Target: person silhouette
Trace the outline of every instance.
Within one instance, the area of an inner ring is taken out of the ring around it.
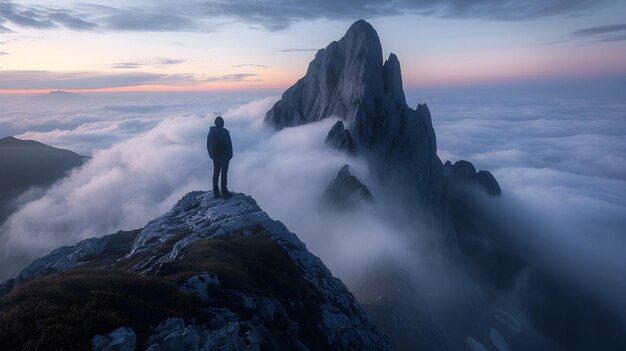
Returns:
[[[227,175],[230,161],[233,155],[232,144],[231,138],[228,130],[224,128],[224,119],[219,115],[214,122],[215,126],[210,127],[207,137],[207,150],[211,159],[213,160],[213,190],[214,198],[218,198],[222,197],[225,199],[232,197],[232,193],[229,192],[227,186]],[[218,179],[221,173],[221,194],[218,186]]]

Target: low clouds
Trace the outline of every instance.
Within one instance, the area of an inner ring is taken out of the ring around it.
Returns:
[[[190,190],[204,188],[202,179],[208,179],[208,162],[198,162],[206,158],[202,150],[202,136],[206,121],[192,118],[173,118],[160,123],[148,132],[118,143],[107,149],[96,152],[86,165],[55,185],[40,198],[29,203],[7,221],[2,237],[3,260],[21,260],[33,254],[43,254],[54,247],[97,235],[102,231],[113,232],[123,228],[129,229],[144,226],[147,220],[167,211],[176,200]],[[1,266],[9,270],[5,261]]]
[[[66,8],[43,6],[23,6],[8,2],[0,4],[0,31],[8,31],[14,26],[41,30],[57,28],[66,28],[74,30],[153,31],[209,31],[214,29],[219,21],[228,18],[251,24],[260,25],[270,31],[282,30],[297,22],[316,19],[345,20],[414,14],[428,17],[509,20],[522,20],[548,16],[577,15],[597,5],[603,1],[585,0],[549,0],[538,2],[486,0],[428,0],[424,1],[398,0],[388,3],[369,0],[364,1],[356,0],[343,1],[321,0],[294,3],[288,0],[263,0],[259,1],[239,0],[226,1],[222,0],[209,1],[186,3],[185,6],[174,6],[161,2],[145,2],[138,6],[110,6],[82,4],[71,8]]]
[[[540,98],[501,98],[494,94],[479,96],[467,91],[463,97],[442,94],[426,99],[433,114],[433,122],[437,135],[440,158],[455,160],[464,159],[472,161],[477,168],[490,170],[499,181],[510,210],[499,212],[500,218],[518,218],[520,229],[510,231],[519,234],[515,239],[518,244],[529,245],[526,251],[532,259],[558,271],[576,284],[590,290],[613,307],[617,304],[621,309],[622,317],[626,317],[626,305],[619,303],[609,291],[617,289],[626,294],[626,285],[617,282],[616,277],[626,273],[621,251],[626,243],[622,228],[626,226],[626,129],[623,100],[593,100],[546,97]],[[423,99],[409,93],[407,100],[416,102]]]
[[[333,119],[276,132],[262,127],[263,115],[278,98],[247,92],[191,94],[86,94],[86,100],[61,105],[18,97],[0,96],[0,130],[20,130],[19,138],[33,139],[93,156],[88,163],[45,191],[35,191],[22,197],[20,209],[0,229],[0,279],[14,274],[32,259],[62,245],[120,230],[142,227],[149,220],[165,212],[189,190],[209,190],[211,166],[204,145],[207,130],[216,115],[223,115],[233,138],[235,154],[230,171],[231,190],[251,195],[270,216],[287,224],[334,273],[351,286],[383,255],[391,256],[409,270],[419,297],[413,300],[433,321],[443,320],[441,333],[463,343],[477,329],[476,322],[495,310],[504,310],[520,321],[522,333],[502,334],[507,338],[531,340],[536,337],[526,309],[517,304],[519,291],[524,289],[523,273],[518,286],[497,294],[464,273],[468,262],[451,262],[426,240],[430,234],[411,225],[387,222],[370,209],[345,215],[319,210],[317,202],[321,193],[342,165],[349,162],[352,172],[372,190],[375,198],[380,199],[381,186],[369,177],[363,161],[331,150],[323,143]],[[477,203],[498,225],[498,234],[524,259],[597,300],[613,314],[626,320],[626,307],[622,300],[626,291],[623,229],[626,225],[626,134],[623,100],[603,101],[579,99],[478,96],[437,94],[426,98],[407,91],[409,104],[426,101],[433,115],[441,159],[470,159],[478,168],[492,171],[502,186],[503,198]],[[383,203],[388,212],[403,204]],[[546,292],[533,286],[529,294]],[[585,326],[584,322],[572,321],[576,326]],[[477,313],[476,304],[486,307]],[[463,321],[472,327],[458,327]]]
[[[43,193],[26,195],[20,202],[25,203],[0,229],[0,276],[6,277],[34,258],[62,245],[74,243],[78,240],[120,230],[141,227],[149,220],[165,212],[188,191],[210,189],[210,164],[204,144],[207,131],[217,113],[204,114],[208,105],[187,103],[174,95],[164,98],[171,103],[155,108],[151,97],[131,108],[104,108],[91,112],[102,116],[110,112],[118,117],[105,120],[86,121],[70,131],[64,131],[58,128],[42,132],[30,132],[18,136],[22,138],[31,138],[63,147],[71,146],[82,149],[101,143],[87,163]],[[324,143],[324,137],[334,121],[330,120],[277,133],[262,127],[263,116],[278,97],[269,97],[219,112],[224,117],[233,137],[235,156],[230,172],[231,189],[251,194],[269,214],[283,220],[307,242],[313,250],[327,259],[329,264],[340,266],[337,260],[346,260],[353,251],[354,260],[364,253],[345,246],[368,235],[371,240],[361,246],[372,252],[379,250],[388,230],[375,219],[362,218],[356,221],[360,230],[355,230],[341,221],[320,220],[320,213],[315,208],[321,192],[344,163],[351,163],[354,172],[364,180],[368,180],[363,163],[328,148]],[[343,237],[333,236],[340,227],[347,231]],[[324,234],[320,236],[318,223],[324,223]],[[153,112],[146,114],[136,112],[140,107]],[[203,101],[202,97],[191,96],[191,101]],[[237,106],[230,97],[230,106]],[[278,193],[282,201],[275,201]]]

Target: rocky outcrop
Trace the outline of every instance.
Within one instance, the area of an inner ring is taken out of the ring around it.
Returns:
[[[325,142],[332,147],[338,150],[345,151],[351,155],[356,155],[356,148],[352,137],[349,131],[344,126],[343,121],[337,121],[328,133]]]
[[[319,50],[309,65],[305,76],[284,92],[279,101],[266,113],[264,122],[278,129],[314,122],[325,118],[336,117],[341,119],[329,132],[327,142],[339,148],[349,144],[348,134],[360,156],[365,158],[373,175],[383,184],[385,194],[391,201],[404,204],[406,209],[405,217],[417,219],[423,224],[429,224],[447,234],[452,232],[452,221],[450,217],[448,190],[460,184],[476,184],[492,195],[500,195],[500,187],[491,173],[483,171],[465,174],[465,167],[474,168],[469,162],[444,167],[437,154],[437,145],[430,112],[426,104],[419,104],[413,109],[407,105],[402,83],[400,62],[393,52],[383,63],[382,48],[377,33],[369,23],[361,20],[354,23],[340,40],[330,43],[326,48]],[[445,241],[449,241],[451,236],[446,234]]]
[[[148,350],[178,350],[182,351],[191,350],[228,350],[257,351],[261,349],[261,342],[265,339],[271,337],[267,330],[263,330],[262,326],[254,321],[242,322],[237,322],[237,316],[228,310],[222,310],[219,318],[210,325],[186,324],[182,318],[169,318],[156,327],[152,335],[147,340]]]
[[[351,210],[359,208],[365,204],[370,204],[374,202],[373,196],[367,187],[354,176],[350,173],[348,165],[346,164],[341,169],[334,180],[330,183],[321,197],[321,201],[324,206],[334,209],[347,210]]]
[[[279,129],[312,122],[333,116],[341,119],[345,122],[358,150],[367,159],[372,172],[387,186],[387,192],[393,194],[412,211],[411,217],[433,218],[440,224],[448,222],[446,214],[442,164],[436,153],[436,141],[429,110],[425,104],[419,105],[414,109],[407,106],[402,86],[400,65],[396,55],[392,54],[383,63],[382,48],[377,33],[369,23],[361,20],[354,23],[340,40],[329,44],[325,49],[319,50],[308,68],[306,75],[293,86],[284,92],[281,98],[265,115],[265,122]]]
[[[354,119],[357,105],[361,105],[371,113],[375,113],[383,95],[382,56],[382,48],[376,32],[370,24],[361,20],[354,23],[342,39],[331,43],[324,49],[319,50],[316,54],[314,60],[309,64],[306,75],[283,93],[281,99],[266,113],[265,122],[279,129],[308,123],[326,118],[330,116],[336,116],[350,122]]]
[[[0,340],[28,340],[29,335],[19,335],[19,330],[46,330],[45,320],[78,334],[104,335],[120,327],[130,328],[136,334],[138,347],[155,349],[271,349],[275,350],[310,349],[356,349],[383,350],[388,348],[388,340],[372,323],[343,283],[332,275],[319,258],[311,254],[302,242],[281,223],[273,220],[261,210],[252,198],[239,193],[229,200],[214,199],[211,192],[191,192],[181,199],[170,212],[150,222],[141,230],[86,240],[74,246],[65,247],[35,261],[21,272],[12,282],[4,284],[5,296],[0,299]],[[92,341],[77,338],[45,340],[52,347],[61,346],[70,341],[77,349]],[[119,332],[94,338],[93,345],[102,350],[117,339]],[[77,309],[89,309],[89,319],[81,322],[80,318],[65,318],[64,313],[71,314]],[[102,283],[113,291],[121,290],[119,297],[99,297],[110,294],[101,288]],[[52,297],[58,290],[72,289],[62,300]],[[40,310],[31,308],[40,301],[46,301],[46,309]],[[181,343],[195,345],[191,348],[181,348]],[[126,321],[124,325],[115,325],[119,319]],[[2,328],[6,324],[16,328]],[[3,333],[14,333],[9,338]],[[173,344],[180,348],[167,348]]]
[[[92,341],[93,351],[135,351],[136,347],[136,337],[135,333],[131,328],[122,327],[105,336],[99,335],[95,336]]]
[[[476,185],[489,195],[496,196],[501,196],[501,189],[495,177],[488,171],[481,170],[477,172],[472,163],[461,159],[453,164],[448,160],[444,165],[444,173],[447,184],[451,187],[462,185]]]

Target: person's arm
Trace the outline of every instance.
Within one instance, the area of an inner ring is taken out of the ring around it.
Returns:
[[[232,159],[233,155],[233,151],[232,142],[231,140],[230,133],[226,133],[227,137],[227,141],[228,157],[229,160]]]
[[[208,133],[207,138],[207,150],[209,154],[210,158],[213,158],[213,155],[211,155],[211,146],[213,135],[210,133]]]

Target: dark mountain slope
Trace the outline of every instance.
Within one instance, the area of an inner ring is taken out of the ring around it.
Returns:
[[[48,186],[65,175],[71,169],[82,165],[88,158],[67,150],[55,148],[32,140],[23,140],[12,137],[0,138],[0,224],[12,210],[9,206],[10,200],[33,186],[43,187]]]
[[[43,343],[53,349],[86,349],[96,334],[105,335],[116,330],[114,334],[93,339],[97,349],[116,342],[135,343],[141,350],[155,344],[163,349],[173,345],[182,349],[293,350],[300,349],[323,350],[386,350],[389,346],[386,338],[371,322],[344,284],[330,273],[320,259],[308,252],[304,244],[280,223],[269,218],[250,197],[240,194],[227,201],[213,199],[212,193],[192,192],[179,201],[170,212],[150,222],[141,230],[114,234],[82,241],[75,246],[63,247],[35,261],[17,276],[0,286],[0,300],[0,344],[18,350],[32,349],[34,343]]]

